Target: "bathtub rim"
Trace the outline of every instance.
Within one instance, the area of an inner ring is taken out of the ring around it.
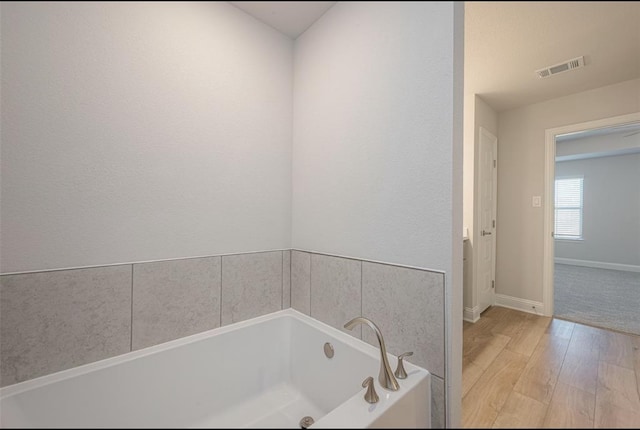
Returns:
[[[183,337],[133,351],[45,375],[0,388],[0,400],[34,389],[46,386],[54,383],[141,358],[159,353],[203,340],[276,319],[290,318],[295,319],[345,343],[357,350],[379,361],[379,349],[366,342],[296,310],[292,308],[288,308],[267,314]],[[405,361],[405,368],[409,374],[423,371],[431,374],[428,370],[409,362]],[[397,357],[387,352],[388,359],[396,361]]]

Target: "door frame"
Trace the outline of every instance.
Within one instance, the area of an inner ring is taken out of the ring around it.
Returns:
[[[484,127],[480,126],[478,134],[477,159],[480,160],[481,154],[481,148],[480,139],[483,134],[487,135],[494,140],[493,147],[495,166],[492,170],[493,194],[493,202],[492,215],[497,224],[493,228],[493,242],[492,251],[493,255],[492,262],[492,279],[494,282],[492,306],[494,305],[496,296],[495,287],[496,261],[497,227],[498,227],[497,216],[497,178],[498,140],[496,136]],[[480,256],[479,247],[474,246],[478,251],[473,253],[473,287],[475,299],[473,305],[474,309],[473,314],[473,321],[477,321],[480,317],[480,298],[479,275],[479,268]],[[479,244],[481,235],[481,218],[482,214],[480,209],[481,191],[478,187],[476,190],[475,219],[473,230],[474,239],[473,244]],[[474,182],[478,182],[479,188],[480,172],[480,163],[477,163],[478,168]]]
[[[553,317],[554,293],[554,261],[555,257],[553,233],[554,229],[554,206],[555,170],[556,136],[564,134],[640,122],[640,112],[629,114],[552,128],[545,130],[545,168],[544,191],[544,222],[543,267],[543,297],[544,315]]]

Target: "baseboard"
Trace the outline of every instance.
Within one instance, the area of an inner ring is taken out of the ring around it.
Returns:
[[[508,308],[530,313],[538,315],[546,315],[545,312],[543,303],[530,300],[499,294],[495,294],[495,305]]]
[[[475,308],[464,307],[463,312],[463,320],[473,323],[477,322],[480,318],[479,306],[473,307]]]
[[[631,265],[614,263],[593,261],[585,260],[581,260],[557,257],[554,261],[558,264],[572,265],[576,266],[598,268],[604,269],[624,271],[635,272],[640,272],[640,266],[636,265]]]

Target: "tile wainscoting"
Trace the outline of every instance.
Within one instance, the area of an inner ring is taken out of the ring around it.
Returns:
[[[445,375],[444,274],[439,272],[297,250],[291,250],[291,307],[336,328],[340,329],[377,347],[377,341],[372,331],[362,325],[351,331],[345,330],[342,325],[354,317],[362,315],[374,321],[383,333],[388,352],[397,355],[409,351],[415,352],[408,361],[428,369],[432,374],[432,426],[437,429],[445,426]]]
[[[290,250],[181,259],[100,267],[1,275],[0,280],[0,386],[8,385],[168,341],[276,311],[288,306],[290,283]]]
[[[272,251],[127,264],[99,267],[0,275],[0,386],[9,385],[269,313],[291,307],[375,345],[375,337],[368,328],[358,327],[351,332],[343,329],[344,323],[354,317],[362,315],[374,321],[384,334],[388,351],[396,355],[409,351],[415,352],[409,361],[426,368],[432,373],[432,426],[440,429],[445,426],[444,277],[442,273],[297,250]]]
[[[126,353],[131,350],[131,265],[117,266],[12,275],[5,275],[0,278],[0,384],[5,386],[109,357]]]

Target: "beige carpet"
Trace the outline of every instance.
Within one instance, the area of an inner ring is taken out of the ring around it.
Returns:
[[[625,332],[640,335],[640,273],[575,266],[560,264],[555,264],[554,287],[554,316],[565,319],[586,324]]]

